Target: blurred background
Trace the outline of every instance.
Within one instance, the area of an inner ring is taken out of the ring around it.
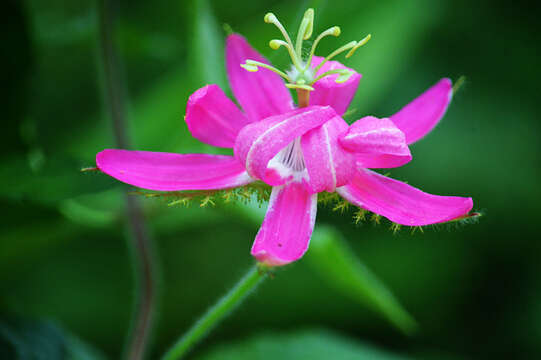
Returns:
[[[442,122],[429,136],[412,147],[414,161],[390,174],[432,194],[472,196],[475,209],[484,213],[478,224],[429,228],[414,233],[406,228],[393,235],[388,223],[354,225],[351,212],[339,213],[320,205],[316,227],[348,244],[362,263],[383,282],[418,323],[420,331],[408,337],[372,305],[333,282],[319,265],[314,251],[268,280],[231,316],[189,355],[198,359],[532,359],[541,357],[541,300],[539,222],[540,189],[539,52],[539,9],[530,1],[402,0],[370,1],[154,1],[113,1],[113,38],[125,91],[127,132],[135,149],[174,152],[215,152],[191,137],[183,120],[187,97],[206,83],[218,83],[230,94],[223,65],[224,22],[248,38],[252,45],[279,66],[289,61],[285,51],[273,52],[266,44],[278,31],[262,21],[265,13],[272,10],[293,33],[306,7],[316,7],[315,33],[340,24],[343,36],[322,41],[318,54],[325,54],[344,43],[372,33],[373,39],[344,64],[364,74],[359,90],[350,108],[358,110],[346,119],[351,122],[366,114],[383,117],[395,112],[442,77],[467,76]],[[12,1],[2,3],[3,134],[0,168],[0,201],[2,205],[0,244],[0,358],[5,359],[118,359],[123,355],[136,293],[124,194],[131,189],[98,173],[80,173],[81,168],[95,166],[95,153],[115,146],[100,51],[98,2],[57,0]],[[150,340],[149,358],[157,358],[196,318],[235,282],[254,263],[248,252],[260,223],[252,214],[231,207],[169,207],[163,201],[139,198],[159,269],[156,325]]]

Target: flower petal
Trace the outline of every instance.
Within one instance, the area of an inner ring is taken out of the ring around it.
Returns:
[[[272,266],[284,265],[299,259],[307,250],[315,222],[317,207],[317,194],[311,194],[302,183],[293,182],[287,185],[273,188],[265,218],[252,247],[251,254],[260,261]]]
[[[323,191],[334,192],[336,187],[342,186],[348,183],[355,173],[355,160],[353,155],[341,147],[337,139],[348,130],[348,125],[340,116],[335,116],[333,119],[316,128],[311,130],[302,136],[301,141],[304,159],[309,176],[308,184],[312,192],[319,192]]]
[[[390,117],[397,127],[403,131],[406,136],[407,145],[413,143],[420,139],[430,132],[444,115],[452,97],[452,84],[450,79],[444,78],[437,83],[404,107],[398,112]]]
[[[449,221],[468,214],[472,208],[473,204],[471,198],[431,195],[402,182],[389,178],[368,170],[361,169],[350,184],[337,189],[337,193],[350,202],[358,206],[383,216],[396,223],[409,226],[419,226]]]
[[[194,92],[190,97],[187,104],[185,121],[193,137],[203,142],[215,146],[220,147],[233,148],[236,137],[241,128],[250,123],[246,117],[216,84],[211,84],[203,87]]]
[[[96,155],[96,164],[101,171],[125,183],[146,189],[161,191],[220,189],[240,186],[254,181],[248,175],[241,164],[233,156],[202,154],[183,154],[106,149]]]
[[[338,74],[325,77],[317,81],[313,86],[315,90],[310,93],[310,105],[331,105],[339,115],[343,115],[346,111],[355,94],[362,75],[336,61],[327,61],[316,74],[316,77],[329,70],[342,69],[346,69],[353,71],[353,75],[344,83],[336,83],[335,81],[338,76]],[[314,68],[318,66],[324,58],[322,57],[314,56],[311,65]]]
[[[267,60],[251,47],[244,37],[238,34],[233,34],[228,36],[226,43],[226,64],[229,81],[234,94],[250,121],[257,121],[265,118],[269,116],[280,114],[289,111],[294,107],[290,92],[285,86],[280,76],[267,69],[261,68],[256,72],[249,72],[239,66],[249,59],[269,64]]]
[[[268,167],[268,162],[284,148],[294,140],[310,130],[321,125],[336,116],[335,110],[328,106],[324,107],[320,106],[310,106],[303,108],[297,109],[284,114],[273,116],[259,122],[253,123],[243,128],[237,138],[234,149],[235,155],[241,163],[245,164],[247,172],[253,177],[258,178],[270,185],[280,185],[286,182],[289,178],[289,174],[278,169],[272,169]]]
[[[368,168],[388,168],[401,166],[412,160],[412,156],[406,143],[404,133],[389,119],[380,119],[371,116],[367,116],[353,123],[345,134],[339,138],[340,144],[346,149],[355,153],[357,161],[361,167]]]

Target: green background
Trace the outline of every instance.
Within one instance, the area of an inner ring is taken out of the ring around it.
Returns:
[[[344,43],[372,33],[373,39],[344,64],[364,74],[351,108],[358,110],[346,120],[353,121],[366,114],[383,117],[392,114],[442,77],[466,77],[465,85],[459,90],[441,124],[426,138],[412,146],[413,161],[390,175],[434,194],[472,196],[475,209],[484,213],[478,224],[429,228],[413,234],[407,228],[393,235],[388,223],[353,225],[352,212],[338,213],[320,205],[316,226],[344,239],[362,262],[385,283],[419,324],[419,333],[406,337],[380,314],[328,280],[313,251],[266,282],[191,354],[194,358],[211,359],[498,359],[531,359],[541,357],[541,300],[539,222],[540,187],[539,42],[538,11],[531,2],[402,0],[378,1],[138,1],[115,2],[115,37],[126,93],[128,129],[136,149],[175,152],[208,152],[216,150],[191,138],[183,120],[187,96],[206,83],[218,83],[228,91],[223,64],[223,22],[229,25],[278,66],[288,63],[285,51],[273,52],[266,44],[278,31],[261,20],[267,11],[273,11],[293,33],[306,6],[316,8],[315,33],[340,24],[343,36],[323,40],[318,54],[325,54]],[[104,80],[100,61],[97,7],[95,1],[29,0],[2,3],[2,132],[0,172],[1,233],[0,243],[0,358],[59,359],[119,359],[129,327],[135,292],[122,193],[130,189],[98,173],[80,174],[80,167],[93,166],[96,152],[114,145],[104,94]],[[155,358],[254,263],[248,252],[259,223],[232,206],[173,208],[158,200],[141,199],[160,266],[159,309],[149,357]]]

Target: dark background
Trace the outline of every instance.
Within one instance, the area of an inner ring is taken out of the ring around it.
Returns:
[[[312,358],[302,352],[318,346],[333,350],[333,358],[357,359],[339,351],[349,347],[376,347],[409,359],[532,359],[541,357],[541,300],[539,222],[540,191],[539,50],[539,10],[527,1],[330,1],[209,1],[122,1],[115,3],[115,36],[126,92],[128,129],[136,149],[175,152],[208,152],[213,150],[191,138],[182,119],[189,94],[207,83],[218,83],[227,89],[223,63],[223,22],[230,25],[277,65],[287,64],[286,51],[274,52],[265,44],[278,33],[261,19],[271,9],[293,33],[306,6],[316,7],[315,34],[333,25],[341,25],[342,37],[321,42],[320,55],[371,32],[374,38],[345,64],[364,74],[352,107],[358,111],[346,120],[353,121],[365,114],[390,115],[442,77],[466,77],[466,83],[455,96],[446,116],[432,134],[412,147],[414,160],[402,168],[392,170],[391,175],[433,194],[473,196],[475,209],[484,212],[478,224],[455,227],[428,228],[422,233],[403,229],[394,236],[387,224],[354,226],[351,213],[340,214],[320,206],[317,227],[326,224],[344,237],[360,259],[380,277],[419,323],[421,331],[413,337],[404,336],[377,313],[338,292],[313,271],[306,258],[285,269],[261,286],[245,304],[192,353],[202,358],[258,358],[249,352],[266,341],[298,348],[297,358]],[[97,6],[94,1],[7,1],[2,4],[2,132],[0,172],[1,233],[0,238],[0,355],[11,359],[24,348],[31,354],[33,346],[46,358],[63,357],[54,352],[66,343],[79,348],[73,358],[118,358],[123,350],[134,299],[133,276],[122,195],[128,188],[100,174],[80,174],[80,167],[93,166],[95,153],[114,144],[104,96],[104,79],[100,61]],[[259,224],[229,208],[170,208],[163,202],[142,199],[161,270],[159,312],[150,350],[154,359],[253,263],[248,251]],[[374,353],[365,358],[388,358]]]

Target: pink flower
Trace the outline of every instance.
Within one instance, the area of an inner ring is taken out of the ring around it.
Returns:
[[[234,156],[202,154],[178,154],[107,149],[97,154],[96,163],[101,171],[123,182],[146,189],[164,191],[220,189],[238,187],[259,179],[273,187],[266,215],[252,248],[252,253],[259,261],[273,266],[286,264],[301,258],[307,249],[315,222],[318,192],[336,192],[349,202],[403,225],[414,226],[445,222],[468,214],[472,207],[472,198],[430,195],[406,184],[381,175],[368,169],[398,167],[412,160],[408,145],[420,139],[434,128],[445,112],[452,96],[451,81],[445,78],[441,80],[397,113],[387,118],[364,117],[349,126],[341,117],[346,110],[357,88],[361,75],[335,61],[326,61],[315,76],[333,70],[348,71],[347,81],[335,82],[340,72],[314,82],[308,107],[296,108],[289,92],[279,75],[263,67],[256,72],[248,72],[240,67],[249,59],[266,65],[268,62],[239,35],[234,33],[227,38],[226,53],[227,71],[232,90],[243,110],[239,110],[217,85],[207,85],[190,96],[186,111],[186,123],[192,135],[201,141],[214,146],[234,149]],[[311,65],[314,70],[323,58],[314,57]]]

